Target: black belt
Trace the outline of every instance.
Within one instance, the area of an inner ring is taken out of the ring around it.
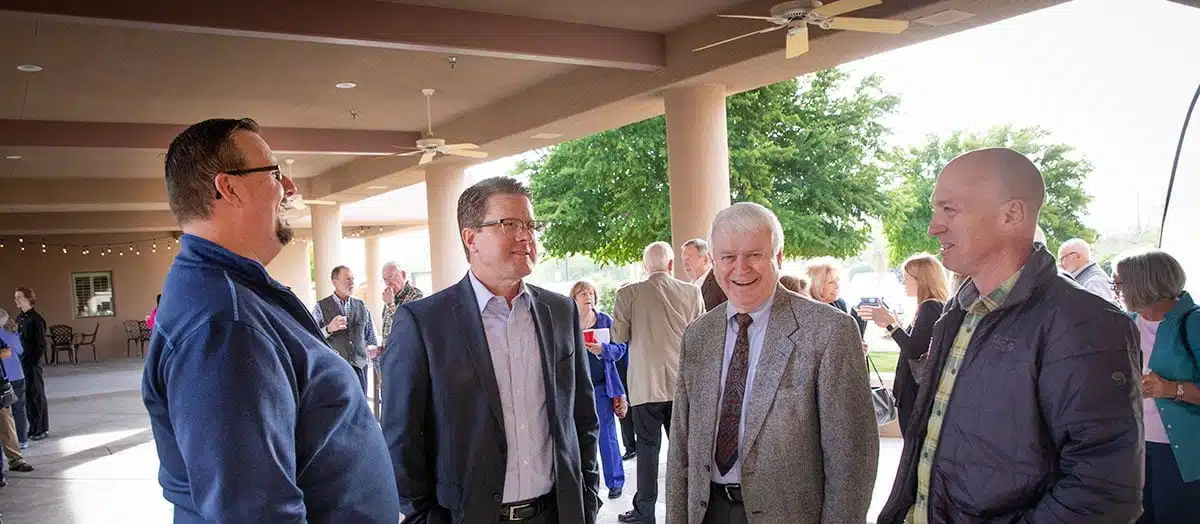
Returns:
[[[713,482],[711,485],[714,492],[718,493],[730,502],[737,504],[743,504],[742,490],[740,484],[720,484]]]
[[[531,499],[503,504],[500,511],[501,521],[511,522],[512,521],[522,521],[531,519],[544,513],[549,509],[551,498],[551,494],[547,494]]]

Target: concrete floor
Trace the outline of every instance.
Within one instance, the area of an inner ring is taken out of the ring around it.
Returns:
[[[28,461],[38,469],[31,473],[7,473],[9,486],[0,489],[0,508],[4,524],[85,524],[167,523],[171,521],[172,507],[163,499],[156,479],[158,463],[146,414],[140,398],[141,358],[50,367],[46,371],[47,390],[50,401],[50,438],[32,444],[25,452]],[[878,513],[890,489],[901,451],[900,439],[882,438],[880,467],[874,492],[862,494],[872,498],[871,522]],[[605,500],[598,522],[605,524],[618,523],[617,515],[631,508],[636,474],[636,459],[624,462],[627,481],[623,496],[616,500]],[[657,512],[660,523],[664,521],[665,506],[660,495]],[[602,485],[601,493],[606,496],[608,490]],[[660,474],[660,494],[664,491]],[[665,464],[665,446],[661,463]]]

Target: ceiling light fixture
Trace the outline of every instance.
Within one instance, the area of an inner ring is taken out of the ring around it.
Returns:
[[[43,71],[43,67],[33,64],[22,64],[17,66],[17,70],[31,73]]]
[[[8,160],[18,160],[23,158],[22,156],[18,155],[7,155],[5,158]]]
[[[374,185],[366,187],[369,190],[376,190],[385,189],[389,186],[383,185]]]
[[[552,139],[564,136],[560,133],[541,133],[537,134],[531,136],[531,138],[536,139]]]
[[[336,84],[335,87],[339,89],[352,89],[358,86],[356,83],[350,82],[342,82]]]

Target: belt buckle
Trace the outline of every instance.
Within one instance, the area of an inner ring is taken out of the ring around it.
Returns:
[[[731,502],[737,502],[737,499],[733,495],[733,489],[740,489],[740,484],[726,484],[722,486],[726,496]]]
[[[515,505],[509,506],[506,517],[511,521],[517,521],[516,512],[532,506],[532,503],[527,503],[525,504]]]

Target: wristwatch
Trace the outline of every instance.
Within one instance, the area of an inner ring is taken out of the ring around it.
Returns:
[[[1176,382],[1176,390],[1174,400],[1178,402],[1184,402],[1184,382]]]
[[[893,333],[897,328],[898,327],[893,324],[888,324],[885,329],[886,329],[889,335]]]

